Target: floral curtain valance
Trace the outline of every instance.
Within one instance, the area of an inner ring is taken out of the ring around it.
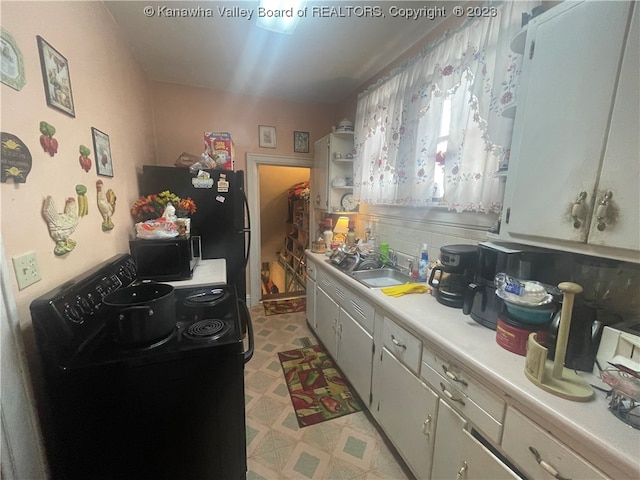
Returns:
[[[521,13],[535,6],[535,2],[508,2],[490,5],[496,13],[495,17],[470,20],[438,43],[430,47],[359,96],[354,128],[357,154],[354,163],[354,192],[361,202],[376,205],[407,205],[418,206],[443,205],[458,211],[497,212],[502,206],[495,172],[508,164],[513,119],[503,116],[504,109],[513,103],[520,72],[521,56],[511,51],[509,42],[521,27]]]

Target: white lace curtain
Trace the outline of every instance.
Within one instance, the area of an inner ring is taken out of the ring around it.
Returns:
[[[486,5],[495,9],[496,16],[468,21],[437,44],[428,47],[420,54],[360,95],[358,101],[355,127],[354,194],[361,202],[376,205],[444,206],[457,211],[498,212],[501,207],[499,184],[494,172],[507,167],[513,119],[503,116],[503,111],[513,103],[520,72],[521,56],[510,50],[510,42],[521,27],[521,14],[537,4],[532,2],[506,2]]]

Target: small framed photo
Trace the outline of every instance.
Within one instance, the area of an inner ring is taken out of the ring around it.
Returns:
[[[110,177],[113,177],[113,169],[109,137],[108,135],[93,127],[92,130],[95,162],[98,175]]]
[[[48,105],[61,111],[75,118],[74,104],[73,100],[68,62],[64,57],[41,37],[37,36],[41,67],[46,99]]]
[[[276,148],[276,128],[272,126],[259,125],[259,147],[264,148]]]
[[[294,131],[294,153],[309,153],[309,132]]]

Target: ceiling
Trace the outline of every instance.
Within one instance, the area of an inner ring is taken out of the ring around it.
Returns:
[[[105,5],[111,13],[125,41],[150,79],[154,81],[211,88],[217,90],[252,95],[280,98],[296,102],[333,103],[343,100],[421,39],[442,20],[392,18],[390,6],[415,8],[440,5],[444,2],[399,1],[395,2],[365,2],[307,1],[308,15],[300,19],[294,34],[281,34],[256,27],[258,1],[237,0],[232,2],[214,1],[186,2],[112,1],[106,0]],[[220,17],[220,8],[247,8],[254,12],[251,19],[239,17]],[[378,6],[385,17],[357,16],[363,10],[352,10],[352,15],[345,9],[349,6]],[[175,8],[196,8],[200,17],[168,16]],[[330,15],[335,13],[346,16],[313,17],[313,7],[325,7]],[[145,15],[145,7],[152,9],[151,16]]]

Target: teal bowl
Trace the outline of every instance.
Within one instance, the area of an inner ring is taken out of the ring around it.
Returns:
[[[557,310],[556,304],[551,303],[541,306],[527,306],[515,304],[505,300],[505,304],[507,311],[511,317],[524,323],[540,325],[550,322]]]

